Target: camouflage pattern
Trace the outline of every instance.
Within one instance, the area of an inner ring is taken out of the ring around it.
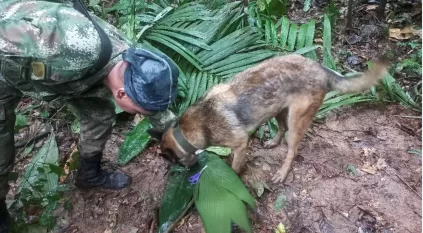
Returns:
[[[9,83],[17,88],[27,95],[45,100],[51,100],[59,97],[66,98],[88,94],[92,85],[102,80],[118,61],[122,59],[120,55],[132,44],[128,38],[122,35],[116,28],[92,14],[92,18],[101,26],[110,39],[113,47],[112,58],[108,65],[96,74],[87,79],[81,79],[97,60],[100,52],[100,40],[98,34],[90,20],[81,13],[75,10],[70,2],[63,3],[47,1],[4,1],[0,1],[0,72]],[[33,66],[34,62],[41,62],[44,66],[44,72],[40,72],[38,68]]]
[[[34,1],[0,0],[0,149],[0,200],[8,193],[7,175],[13,168],[15,153],[13,131],[15,119],[14,110],[23,94],[45,101],[58,100],[64,100],[72,111],[80,120],[81,132],[78,147],[81,156],[88,157],[101,153],[112,131],[112,125],[115,118],[115,108],[110,90],[101,82],[118,61],[122,59],[121,54],[132,45],[131,41],[111,25],[91,13],[92,18],[101,26],[110,39],[113,47],[111,60],[103,69],[88,78],[83,77],[97,60],[100,52],[100,40],[98,34],[93,25],[83,14],[73,9],[71,2],[63,1]],[[164,128],[168,120],[175,117],[169,110],[149,117],[154,127]]]

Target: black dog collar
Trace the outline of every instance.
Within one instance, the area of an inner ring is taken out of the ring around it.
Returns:
[[[198,149],[191,144],[185,137],[182,132],[179,126],[173,130],[173,135],[176,141],[186,152],[190,154],[194,154]]]

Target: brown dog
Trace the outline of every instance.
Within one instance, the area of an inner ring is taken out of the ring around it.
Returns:
[[[278,133],[273,139],[265,143],[264,148],[271,148],[279,145],[283,136],[288,129],[288,154],[282,167],[273,178],[274,182],[284,181],[289,171],[299,145],[305,133],[322,103],[326,93],[331,90],[335,90],[341,93],[352,93],[364,91],[374,85],[386,74],[389,63],[381,61],[375,61],[373,67],[363,74],[359,74],[351,78],[346,78],[312,60],[295,54],[269,59],[234,76],[231,81],[214,86],[200,99],[193,105],[189,107],[179,120],[179,125],[166,131],[161,137],[160,147],[163,155],[170,160],[189,166],[196,162],[195,151],[212,146],[225,146],[234,150],[234,158],[232,164],[233,170],[239,174],[244,163],[250,133],[275,116],[278,123]]]

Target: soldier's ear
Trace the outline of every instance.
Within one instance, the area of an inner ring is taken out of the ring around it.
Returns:
[[[151,129],[147,129],[147,133],[150,134],[151,137],[156,140],[160,142],[162,138],[162,136],[164,132],[158,130],[153,128],[149,128]]]

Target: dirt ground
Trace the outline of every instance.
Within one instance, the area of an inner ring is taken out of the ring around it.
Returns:
[[[328,114],[323,123],[313,125],[310,136],[303,139],[291,171],[285,183],[274,185],[270,179],[283,163],[287,152],[286,142],[273,149],[263,149],[259,140],[254,138],[251,142],[245,169],[241,177],[256,199],[257,207],[256,211],[248,210],[254,233],[273,233],[276,226],[281,222],[285,225],[288,233],[317,233],[348,232],[371,233],[407,232],[416,233],[422,230],[422,167],[421,156],[407,152],[412,148],[421,150],[421,119],[408,118],[403,116],[415,116],[419,114],[400,105],[390,104],[367,103],[339,109]],[[61,207],[56,211],[58,228],[55,232],[66,233],[149,233],[155,215],[167,180],[168,164],[160,156],[156,156],[157,145],[150,145],[144,152],[120,169],[133,176],[133,182],[131,186],[121,191],[105,191],[101,190],[81,191],[73,186],[63,199],[71,201],[73,209],[70,213]],[[364,62],[380,51],[391,50],[397,54],[394,43],[381,35],[381,27],[371,26],[377,24],[374,11],[368,10],[365,4],[354,11],[353,30],[349,33],[343,34],[345,19],[341,18],[338,29],[334,31],[333,52],[343,68],[361,70],[366,68]],[[127,121],[120,120],[116,126],[104,152],[106,161],[111,164],[115,164],[118,149],[124,138],[124,133],[128,131]],[[189,212],[174,229],[174,233],[198,233],[203,232],[201,221],[194,207]],[[77,135],[73,135],[67,131],[58,133],[57,138],[61,156],[69,153],[69,148],[77,139]],[[302,5],[294,6],[289,16],[292,21],[307,22],[308,18],[322,14],[313,7],[307,15],[301,11]],[[259,198],[255,187],[261,181],[269,186]],[[27,161],[21,161],[15,168],[21,174]],[[278,198],[283,201],[279,208],[275,208],[275,202]],[[399,58],[408,51],[399,51]],[[8,197],[13,195],[14,187]],[[321,24],[315,28],[322,28]],[[349,55],[344,55],[347,50]]]
[[[279,223],[285,224],[288,232],[384,232],[421,232],[421,190],[422,176],[421,157],[406,152],[411,148],[422,148],[419,136],[405,129],[421,127],[420,120],[401,117],[416,114],[398,105],[389,106],[370,104],[365,104],[360,106],[329,114],[325,123],[312,126],[312,136],[304,138],[293,166],[293,169],[284,185],[273,185],[270,179],[281,165],[287,152],[286,142],[274,149],[262,149],[259,140],[252,140],[245,173],[240,177],[248,185],[250,192],[256,197],[257,209],[248,211],[253,225],[253,233],[272,232]],[[58,222],[63,228],[61,232],[87,232],[93,233],[114,232],[125,233],[148,232],[156,210],[160,204],[160,199],[166,180],[167,163],[159,156],[155,156],[155,145],[150,148],[122,169],[134,178],[133,186],[121,191],[80,191],[75,188],[69,192],[67,196],[73,204],[73,212],[57,210],[62,213]],[[187,215],[175,229],[175,233],[191,233],[202,232],[202,224],[194,208]],[[122,139],[118,134],[114,134],[107,146],[105,154],[112,162]],[[259,181],[266,182],[271,190],[266,189],[261,197],[257,197],[253,184]],[[275,211],[275,200],[283,194],[284,203],[279,211]]]

